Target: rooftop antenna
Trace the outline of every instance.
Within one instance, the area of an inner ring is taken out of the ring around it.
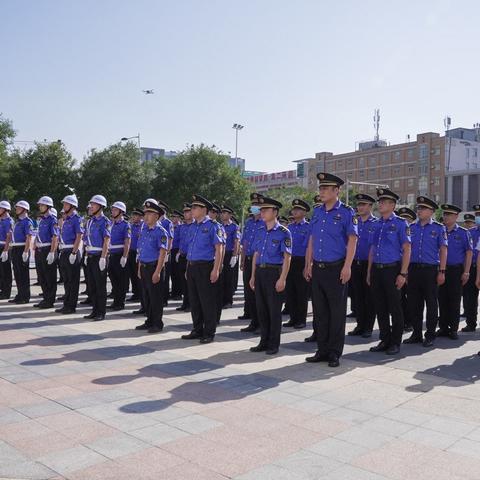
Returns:
[[[448,131],[450,129],[451,123],[451,117],[447,116],[444,119],[444,126],[446,131]]]
[[[379,109],[375,109],[374,112],[374,118],[373,116],[374,121],[375,135],[374,140],[378,142],[379,140],[379,135],[380,115],[380,111]]]

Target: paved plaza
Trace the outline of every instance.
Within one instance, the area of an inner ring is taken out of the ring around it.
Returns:
[[[377,342],[378,331],[372,339],[348,338],[340,368],[332,369],[323,364],[305,364],[304,359],[315,347],[302,341],[311,331],[284,330],[279,356],[247,352],[258,340],[252,335],[238,332],[245,322],[236,319],[241,312],[241,291],[234,308],[225,310],[213,345],[180,340],[180,335],[190,331],[190,314],[174,311],[179,302],[171,302],[165,313],[166,328],[162,334],[150,335],[132,329],[141,322],[128,311],[109,313],[107,321],[92,323],[82,318],[89,308],[78,308],[77,314],[64,316],[22,305],[0,304],[0,479],[146,479],[217,480],[229,478],[291,480],[480,479],[480,386],[477,382],[480,369],[478,334],[461,334],[458,341],[440,338],[435,349],[428,350],[419,345],[405,346],[397,358],[368,352],[368,348]]]

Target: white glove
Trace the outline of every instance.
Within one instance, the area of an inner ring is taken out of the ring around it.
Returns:
[[[3,251],[1,255],[1,260],[2,262],[6,262],[8,259],[8,253],[7,251]]]
[[[24,263],[28,262],[29,258],[29,252],[23,252],[22,255],[22,260]]]
[[[85,267],[87,265],[88,261],[88,255],[85,255],[84,260]]]
[[[106,267],[106,258],[102,257],[99,260],[99,267],[100,271],[104,271]]]
[[[122,256],[120,260],[120,264],[122,268],[126,268],[125,267],[127,263],[128,258],[123,256]]]
[[[230,267],[233,268],[234,268],[237,262],[238,258],[238,256],[232,256],[230,262]]]
[[[179,251],[176,255],[175,260],[176,264],[177,262],[178,264],[180,256],[180,252]]]
[[[69,256],[69,261],[72,266],[75,262],[77,258],[77,255],[73,253],[72,252]]]
[[[46,259],[47,260],[47,264],[49,265],[53,264],[54,260],[55,260],[55,256],[54,252],[49,252]]]

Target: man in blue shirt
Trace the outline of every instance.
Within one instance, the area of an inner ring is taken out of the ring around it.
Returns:
[[[255,237],[258,230],[264,223],[260,216],[259,200],[264,196],[258,193],[251,193],[250,197],[251,203],[250,210],[253,216],[247,220],[245,224],[241,241],[242,250],[241,251],[241,259],[240,268],[243,273],[244,295],[245,304],[244,309],[244,314],[238,319],[251,319],[249,325],[241,329],[242,332],[256,332],[259,326],[256,308],[255,292],[250,287],[249,283],[251,276],[252,262],[254,251]]]
[[[234,284],[234,269],[238,261],[239,247],[239,227],[232,221],[233,209],[227,205],[223,205],[221,209],[221,214],[223,226],[225,233],[226,242],[225,247],[225,253],[223,263],[223,308],[229,308],[233,306]]]
[[[0,300],[9,299],[11,294],[12,284],[12,272],[11,257],[8,251],[8,244],[11,240],[14,222],[10,215],[11,207],[10,202],[4,200],[0,202],[0,249],[1,253],[0,270]]]
[[[218,310],[217,306],[218,302],[217,295],[218,289],[216,284],[219,278],[225,241],[223,230],[217,222],[213,222],[207,214],[211,207],[211,203],[203,197],[197,194],[192,196],[192,215],[194,222],[189,228],[189,235],[187,259],[187,279],[193,326],[192,330],[188,335],[183,335],[181,339],[200,339],[200,343],[204,344],[211,343],[214,339],[217,324]]]
[[[11,242],[8,243],[8,248],[11,252],[12,263],[14,276],[17,287],[17,293],[15,297],[9,300],[9,303],[26,304],[30,302],[30,285],[29,266],[30,248],[33,230],[33,223],[28,215],[30,208],[28,202],[22,200],[16,203],[15,208],[17,219],[14,225],[11,237]]]
[[[105,307],[114,311],[119,311],[125,309],[125,301],[128,288],[128,272],[125,268],[127,264],[131,240],[131,230],[130,225],[123,216],[126,214],[126,206],[124,202],[116,201],[111,205],[111,219],[112,223],[109,250],[108,273],[111,283],[113,300],[112,304]]]
[[[426,347],[433,346],[438,319],[438,286],[445,284],[445,278],[447,255],[447,236],[445,226],[433,220],[433,216],[438,207],[437,203],[425,196],[418,196],[417,201],[417,221],[410,224],[411,242],[411,254],[408,279],[407,292],[408,306],[407,310],[413,329],[411,337],[403,341],[404,344],[422,343]],[[423,312],[426,305],[426,327],[425,338],[423,338]]]
[[[131,286],[132,295],[126,302],[135,302],[142,301],[141,287],[141,283],[138,277],[137,252],[138,242],[143,224],[143,218],[144,214],[142,209],[134,208],[131,213],[130,223],[131,237],[130,247],[127,265]]]
[[[292,237],[289,230],[278,222],[278,213],[283,204],[271,198],[261,197],[259,201],[261,215],[264,225],[258,229],[255,239],[254,254],[252,261],[252,275],[250,279],[250,286],[255,292],[256,304],[261,333],[259,345],[250,348],[250,352],[265,352],[268,356],[278,353],[280,343],[282,315],[281,311],[287,276],[289,270],[292,251]]]
[[[42,301],[33,306],[42,309],[49,308],[53,308],[56,297],[57,285],[57,275],[56,254],[59,234],[58,223],[56,216],[52,214],[53,202],[52,198],[47,196],[42,196],[37,203],[41,215],[38,227],[38,232],[35,238],[35,261],[38,274],[38,280],[42,289],[43,297]]]
[[[367,277],[372,289],[380,332],[380,343],[376,346],[369,349],[373,352],[384,352],[389,355],[394,355],[399,353],[402,340],[404,321],[401,300],[401,289],[405,285],[408,274],[408,267],[410,259],[411,247],[410,233],[407,221],[397,216],[394,212],[399,196],[388,189],[377,189],[378,210],[381,216],[375,224],[369,255],[368,273]]]
[[[170,297],[170,288],[171,270],[170,259],[174,236],[174,227],[173,223],[167,215],[170,209],[169,205],[165,202],[161,200],[157,200],[158,205],[164,210],[164,213],[161,217],[159,221],[166,231],[168,238],[168,249],[165,267],[165,282],[163,283],[165,291],[163,297],[164,303],[164,307],[168,306],[168,300]]]
[[[479,291],[475,283],[477,275],[477,262],[478,252],[477,248],[480,238],[480,205],[477,204],[472,207],[475,212],[473,216],[473,224],[471,227],[467,227],[467,213],[464,217],[464,225],[468,230],[472,237],[473,255],[469,278],[463,289],[463,303],[466,320],[466,326],[462,328],[462,332],[473,332],[476,330],[478,309],[478,299]]]
[[[171,292],[170,296],[172,300],[181,300],[182,291],[181,287],[181,283],[179,265],[176,259],[179,250],[180,236],[180,228],[183,218],[183,213],[178,210],[173,210],[171,217],[174,233],[171,253],[169,257],[171,276]]]
[[[165,291],[164,285],[165,279],[165,265],[168,248],[168,236],[167,232],[160,223],[159,219],[165,212],[163,206],[156,202],[148,200],[144,204],[144,223],[138,243],[138,275],[141,280],[145,307],[147,318],[144,324],[137,326],[135,330],[148,330],[149,333],[157,333],[162,331],[164,326],[163,319],[164,297]]]
[[[453,340],[458,339],[458,329],[460,313],[460,306],[462,291],[462,287],[469,281],[471,263],[473,254],[473,248],[472,239],[469,231],[457,224],[458,215],[462,210],[455,205],[443,204],[441,207],[443,214],[444,224],[447,231],[448,250],[447,257],[447,264],[444,284],[439,287],[439,309],[440,313],[439,324],[439,329],[436,334],[437,336],[448,337]]]
[[[372,213],[373,206],[376,202],[375,198],[367,194],[357,194],[355,197],[357,204],[358,236],[358,240],[354,260],[352,266],[352,276],[351,281],[353,293],[352,299],[355,304],[355,310],[357,326],[347,334],[351,336],[361,336],[365,338],[371,337],[375,319],[375,313],[374,302],[371,289],[367,282],[368,260],[371,239],[374,229],[374,225],[377,219]]]
[[[303,275],[303,271],[305,266],[305,258],[309,237],[310,230],[309,225],[305,219],[306,213],[310,211],[310,207],[304,200],[296,198],[292,202],[292,208],[291,212],[293,221],[287,227],[291,233],[292,239],[292,251],[290,267],[287,278],[286,289],[286,301],[290,318],[288,322],[283,324],[284,327],[292,327],[296,329],[300,329],[306,327],[306,319],[308,307],[309,284]]]
[[[183,215],[184,221],[179,227],[178,231],[179,235],[179,251],[177,252],[176,259],[179,269],[179,274],[181,282],[182,298],[182,305],[176,308],[177,311],[190,311],[190,305],[188,293],[188,288],[186,279],[187,263],[187,257],[189,241],[189,229],[192,224],[192,219],[191,204],[187,202],[183,202]]]
[[[310,236],[306,254],[305,271],[305,276],[308,281],[312,280],[312,296],[317,348],[316,354],[311,357],[307,357],[306,361],[311,362],[328,361],[329,367],[337,367],[344,348],[347,296],[347,285],[351,276],[351,267],[355,252],[357,240],[357,221],[352,208],[342,203],[339,199],[339,190],[344,181],[337,176],[322,172],[318,174],[320,199],[323,205],[315,213],[310,225]]]
[[[107,207],[107,201],[103,195],[95,195],[90,199],[90,203],[89,213],[91,217],[85,233],[85,241],[87,256],[86,260],[90,281],[89,292],[92,303],[92,313],[83,317],[94,321],[99,321],[104,320],[106,311],[107,293],[106,287],[107,277],[107,262],[111,231],[111,221],[103,214],[103,209]]]

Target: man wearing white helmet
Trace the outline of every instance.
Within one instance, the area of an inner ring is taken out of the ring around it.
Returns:
[[[12,239],[9,245],[9,251],[11,251],[14,276],[17,287],[17,294],[14,298],[9,300],[10,303],[23,304],[29,303],[30,299],[29,254],[33,227],[33,223],[28,214],[30,210],[29,202],[21,200],[16,203],[15,208],[17,219],[13,228]]]
[[[104,215],[103,210],[107,205],[106,198],[102,195],[94,195],[90,200],[89,214],[91,218],[85,233],[85,240],[87,256],[87,267],[89,278],[89,293],[92,304],[92,311],[89,315],[85,315],[84,318],[96,321],[104,320],[106,311],[107,291],[106,292],[107,270],[107,259],[111,233],[111,221]]]
[[[59,243],[60,256],[59,257],[59,268],[63,277],[65,294],[62,307],[55,310],[57,313],[66,314],[75,313],[77,305],[78,299],[80,279],[80,249],[83,232],[83,228],[81,222],[81,218],[77,212],[78,204],[78,200],[75,194],[63,197],[63,219],[61,223]]]
[[[12,282],[12,273],[11,258],[8,252],[8,244],[11,240],[14,222],[10,215],[11,206],[8,201],[2,200],[4,201],[0,201],[0,249],[1,253],[0,270],[0,299],[9,299],[11,294]]]
[[[165,267],[164,297],[164,306],[168,306],[169,290],[170,281],[171,273],[171,264],[169,260],[170,253],[172,248],[174,235],[174,227],[173,222],[166,216],[169,210],[169,206],[162,200],[158,200],[157,203],[163,209],[165,213],[160,217],[160,223],[167,232],[168,240],[168,250]]]
[[[56,255],[59,234],[57,218],[52,214],[53,202],[52,198],[47,196],[42,196],[37,203],[39,211],[41,215],[38,226],[38,233],[35,238],[35,261],[38,274],[38,280],[42,289],[43,297],[42,301],[33,306],[42,309],[49,308],[53,308],[56,296],[57,284]]]
[[[131,231],[130,224],[125,220],[124,215],[126,212],[126,206],[124,202],[116,201],[111,208],[111,218],[112,222],[108,271],[112,287],[113,303],[106,308],[116,311],[123,310],[125,306],[125,300],[129,282],[128,271],[125,267],[127,264],[131,240]]]

